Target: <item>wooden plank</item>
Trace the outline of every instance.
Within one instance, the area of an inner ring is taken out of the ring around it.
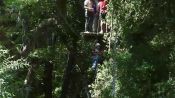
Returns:
[[[82,32],[80,33],[82,38],[84,39],[82,40],[93,42],[96,40],[102,40],[103,38],[103,36],[104,34],[97,33],[93,32],[85,33],[87,32]]]
[[[86,36],[103,36],[103,33],[99,33],[91,32],[81,32],[81,35]]]

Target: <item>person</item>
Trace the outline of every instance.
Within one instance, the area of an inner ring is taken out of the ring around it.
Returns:
[[[92,32],[92,28],[93,24],[94,16],[96,12],[96,5],[94,0],[86,0],[84,1],[85,15],[85,32],[88,32],[86,33],[91,32]]]
[[[97,11],[98,0],[95,0],[96,7],[95,10],[95,14],[94,12],[95,16],[94,14],[93,27],[93,32],[96,33],[98,32],[97,28],[98,30],[98,26],[99,14]]]
[[[98,41],[95,45],[95,46],[92,52],[93,56],[92,57],[92,69],[96,71],[97,69],[97,65],[100,64],[101,60],[102,53],[101,48],[100,42],[99,44]]]
[[[92,61],[91,72],[90,76],[92,77],[89,79],[89,84],[93,83],[95,81],[97,73],[97,69],[99,64],[102,64],[102,51],[100,43],[97,42],[96,41],[93,49],[92,52]]]
[[[100,26],[101,28],[100,33],[104,33],[103,26],[105,23],[106,25],[106,21],[107,7],[107,0],[99,0],[99,1],[98,5],[97,10],[100,16],[100,21],[101,19]]]

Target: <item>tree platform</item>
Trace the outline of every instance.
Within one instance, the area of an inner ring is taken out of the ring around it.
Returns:
[[[81,32],[81,35],[84,36],[103,36],[103,33],[90,32]]]
[[[92,40],[99,39],[103,39],[103,36],[104,34],[93,32],[87,32],[89,33],[85,32],[81,32],[81,34],[82,38],[83,38],[87,40]]]

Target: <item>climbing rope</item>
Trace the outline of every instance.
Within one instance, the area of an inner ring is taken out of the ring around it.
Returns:
[[[26,20],[25,19],[21,19],[22,31],[22,41],[21,52],[23,52],[27,49],[27,45],[29,42],[29,38],[27,36],[26,31],[27,33],[27,28],[28,28],[26,24]]]

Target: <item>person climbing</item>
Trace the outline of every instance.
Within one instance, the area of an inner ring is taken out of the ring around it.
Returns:
[[[92,27],[93,25],[94,16],[96,12],[96,5],[94,0],[86,0],[84,1],[85,15],[85,32],[88,33],[93,31]]]
[[[92,61],[91,72],[90,76],[92,77],[89,79],[89,84],[93,83],[95,81],[97,73],[98,65],[102,63],[102,51],[100,43],[96,42],[92,51]]]
[[[100,43],[97,42],[95,45],[95,46],[92,52],[93,56],[92,57],[92,68],[93,70],[97,70],[97,65],[100,64],[101,60],[102,52]]]
[[[99,14],[101,22],[100,20],[100,27],[101,29],[99,33],[104,33],[105,30],[104,29],[103,25],[107,24],[106,23],[106,19],[107,9],[107,0],[99,0],[98,7],[97,5],[97,10]],[[105,27],[106,27],[106,26],[105,25]]]

